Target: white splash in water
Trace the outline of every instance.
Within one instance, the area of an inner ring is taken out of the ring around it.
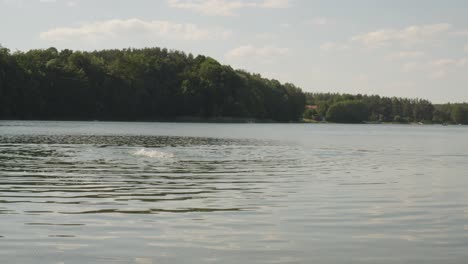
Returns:
[[[168,153],[156,150],[151,150],[143,148],[132,153],[137,156],[142,156],[152,158],[165,159],[169,159],[174,157],[174,154],[170,153]]]

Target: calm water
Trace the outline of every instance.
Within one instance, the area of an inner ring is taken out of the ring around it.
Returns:
[[[336,125],[285,124],[190,124],[156,123],[54,122],[10,122],[0,121],[0,263],[282,263],[468,263],[468,128],[459,126]]]

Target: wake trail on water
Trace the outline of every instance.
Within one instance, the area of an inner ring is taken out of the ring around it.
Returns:
[[[140,156],[150,158],[165,159],[169,159],[174,158],[174,154],[160,151],[143,148],[133,152],[131,153],[136,156]]]

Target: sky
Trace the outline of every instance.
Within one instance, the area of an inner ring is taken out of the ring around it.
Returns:
[[[88,50],[122,48],[164,47],[212,57],[223,63],[283,82],[291,82],[308,92],[328,92],[373,94],[428,99],[435,103],[468,101],[468,1],[462,0],[303,0],[81,0],[0,0],[0,45],[14,51],[53,47],[64,49]]]

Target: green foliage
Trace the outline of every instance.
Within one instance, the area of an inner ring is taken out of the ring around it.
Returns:
[[[395,118],[394,119],[393,122],[400,123],[407,123],[409,122],[407,118],[404,118],[398,115],[397,115],[393,117]]]
[[[226,66],[209,57],[188,55],[183,52],[157,48],[110,50],[87,52],[65,50],[59,51],[55,48],[12,53],[7,49],[0,47],[0,119],[85,119],[114,120],[152,120],[172,118],[179,116],[206,117],[229,117],[266,119],[285,122],[297,120],[302,117],[305,104],[305,96],[301,89],[291,84],[284,84]]]
[[[464,124],[468,124],[468,106],[467,102],[462,104],[451,104],[435,105],[434,108],[435,108],[434,113],[433,122],[437,123],[441,123]]]
[[[313,119],[315,120],[318,115],[316,110],[314,109],[306,109],[304,112],[303,117],[307,119]]]
[[[447,121],[447,115],[440,112],[433,104],[426,100],[422,99],[412,99],[392,97],[381,97],[377,95],[360,95],[321,93],[306,93],[307,104],[313,105],[317,105],[317,111],[320,116],[326,116],[331,106],[339,102],[348,101],[360,101],[367,107],[367,116],[361,121],[380,122],[396,122],[400,123],[415,122],[424,122],[429,123],[434,122],[443,123]]]
[[[367,120],[368,115],[368,111],[366,105],[362,101],[354,100],[348,100],[344,101],[337,102],[330,106],[327,112],[326,117],[328,121],[340,123],[361,123]]]
[[[451,110],[451,119],[453,123],[460,124],[468,124],[468,105],[454,105]]]
[[[451,120],[450,111],[451,113],[450,108],[444,107],[442,108],[444,109],[439,108],[435,108],[434,112],[433,113],[433,123],[446,123],[450,121]]]

